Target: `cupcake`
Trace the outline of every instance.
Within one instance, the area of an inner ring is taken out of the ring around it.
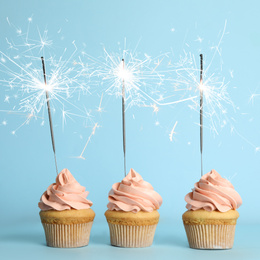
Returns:
[[[147,247],[152,245],[156,227],[159,221],[159,214],[157,211],[162,203],[162,198],[153,188],[148,182],[144,181],[140,174],[131,169],[127,176],[119,183],[114,183],[109,193],[109,197],[108,209],[105,214],[110,230],[110,237],[111,245],[121,247]]]
[[[91,229],[95,215],[94,211],[90,208],[93,203],[85,198],[90,194],[77,182],[68,169],[63,169],[56,178],[56,183],[51,184],[43,194],[38,205],[41,210],[40,215],[41,221],[44,228],[47,245],[53,247],[67,248],[88,246]]]
[[[195,183],[193,190],[185,196],[185,200],[187,203],[186,208],[189,210],[184,213],[182,217],[190,248],[205,249],[229,249],[233,247],[236,223],[239,216],[239,214],[236,209],[242,204],[242,200],[239,194],[235,190],[232,184],[228,180],[223,178],[214,170],[202,176],[199,182]]]

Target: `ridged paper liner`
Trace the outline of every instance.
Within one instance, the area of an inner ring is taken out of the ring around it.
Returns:
[[[120,247],[126,247],[130,248],[137,247],[148,247],[152,245],[155,232],[157,224],[153,225],[139,226],[133,226],[114,224],[108,223],[110,231],[110,237],[111,245],[117,246]]]
[[[229,249],[233,247],[234,238],[235,234],[235,229],[236,225],[184,225],[185,227],[186,232],[190,248],[205,249]]]
[[[90,233],[93,222],[92,220],[92,222],[76,224],[67,225],[63,224],[50,224],[42,223],[45,231],[46,241],[48,246],[52,247],[67,248],[80,247],[88,245],[89,241]]]

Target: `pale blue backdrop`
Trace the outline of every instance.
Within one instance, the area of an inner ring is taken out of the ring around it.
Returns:
[[[103,46],[115,53],[118,49],[118,42],[122,43],[126,37],[130,49],[134,49],[138,42],[138,51],[155,57],[161,53],[172,52],[178,57],[188,41],[190,51],[198,56],[198,36],[203,39],[201,53],[217,42],[226,20],[227,24],[226,32],[221,48],[223,63],[221,74],[230,81],[228,90],[237,112],[229,111],[236,129],[232,134],[228,126],[219,131],[219,135],[215,135],[206,127],[204,133],[204,172],[215,169],[223,176],[232,179],[232,183],[243,199],[238,225],[259,224],[260,211],[258,207],[258,195],[260,176],[259,153],[256,148],[260,145],[260,119],[259,115],[260,97],[256,96],[250,103],[251,94],[260,94],[259,65],[260,56],[259,1],[253,1],[156,1],[9,1],[1,1],[0,12],[0,50],[6,52],[7,48],[6,37],[12,37],[12,31],[5,18],[24,29],[28,24],[28,17],[33,17],[32,26],[41,30],[48,28],[51,40],[60,40],[60,35],[56,33],[61,27],[63,38],[58,48],[69,47],[74,40],[79,48],[83,48],[94,57],[102,56]],[[163,198],[163,204],[160,210],[162,226],[174,222],[178,227],[169,232],[167,228],[162,230],[156,241],[160,245],[166,246],[163,251],[167,255],[172,254],[171,246],[184,247],[183,251],[176,249],[180,254],[188,250],[181,218],[185,208],[184,196],[200,178],[200,163],[198,113],[190,109],[185,103],[171,107],[162,107],[157,114],[148,109],[134,107],[127,110],[127,169],[133,168],[159,192]],[[1,139],[0,160],[1,170],[0,193],[0,231],[5,230],[2,242],[9,251],[15,250],[14,240],[18,249],[27,248],[23,255],[40,250],[44,243],[44,238],[38,214],[39,210],[37,204],[41,195],[56,178],[48,123],[42,127],[39,121],[33,121],[12,135],[11,131],[24,121],[13,114],[0,113],[0,126]],[[100,125],[84,153],[85,160],[71,158],[80,154],[91,131],[79,119],[75,123],[69,120],[63,132],[59,113],[53,115],[58,165],[59,169],[68,168],[76,178],[90,193],[88,198],[93,201],[93,209],[96,213],[96,222],[93,229],[93,246],[101,247],[104,242],[110,255],[108,231],[103,214],[106,210],[107,196],[112,184],[123,179],[123,163],[121,121],[121,99],[113,97],[105,97],[103,105],[105,112],[99,114],[95,112],[99,104],[99,98],[95,94],[73,101],[93,111],[94,121]],[[1,85],[0,92],[0,109],[5,109],[17,101],[11,98],[9,104],[5,103],[6,89]],[[178,120],[173,141],[169,141],[170,130]],[[242,248],[245,244],[242,234],[247,228],[242,229],[237,242]],[[203,252],[195,251],[198,257],[209,257]],[[159,255],[156,246],[153,253],[147,251],[151,256]],[[37,241],[39,249],[29,247]],[[110,253],[119,256],[122,251],[114,252]],[[7,228],[13,229],[9,237]],[[80,255],[84,256],[83,249],[79,249]],[[5,76],[0,71],[0,78]],[[6,120],[8,125],[1,123]]]

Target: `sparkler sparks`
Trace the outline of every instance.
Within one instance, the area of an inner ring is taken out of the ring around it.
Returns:
[[[224,125],[223,122],[229,121],[227,114],[228,111],[226,106],[231,106],[235,111],[235,108],[227,90],[229,82],[226,82],[224,77],[218,72],[211,72],[211,67],[216,56],[218,53],[221,60],[221,65],[223,62],[221,56],[221,50],[220,46],[226,31],[226,21],[223,30],[217,45],[210,48],[213,54],[209,56],[205,50],[205,57],[209,59],[208,63],[206,62],[207,66],[203,72],[203,85],[200,81],[200,69],[197,64],[195,55],[184,50],[179,60],[173,64],[171,62],[169,66],[174,74],[171,79],[173,83],[173,92],[181,91],[181,93],[186,92],[186,95],[194,95],[197,97],[202,90],[204,97],[204,118],[208,120],[208,125],[214,134],[219,134],[219,126],[221,129]],[[198,98],[192,98],[192,104],[187,104],[191,109],[199,112],[200,106],[200,102]],[[202,43],[202,38],[198,37],[195,41]],[[190,45],[187,46],[191,49]]]
[[[125,111],[133,106],[151,108],[152,113],[158,113],[162,106],[171,106],[180,103],[199,113],[200,106],[198,97],[202,86],[204,97],[204,117],[208,126],[214,134],[218,134],[220,129],[231,124],[231,132],[238,134],[230,120],[230,111],[236,109],[228,93],[228,83],[225,78],[213,69],[213,60],[217,57],[221,57],[221,42],[226,32],[226,23],[216,46],[211,46],[210,53],[205,52],[206,67],[203,74],[204,82],[200,86],[199,75],[200,70],[196,64],[197,56],[192,54],[192,44],[205,44],[206,40],[196,34],[191,44],[182,43],[191,51],[185,51],[177,62],[169,61],[169,53],[162,54],[154,58],[147,54],[141,54],[136,51],[137,47],[132,51],[126,48],[126,44],[118,53],[111,53],[104,49],[103,57],[95,58],[83,52],[79,56],[76,44],[72,43],[73,50],[65,49],[61,54],[55,55],[51,53],[54,43],[48,36],[48,30],[36,30],[37,38],[30,33],[33,22],[32,16],[28,20],[27,30],[14,26],[7,17],[8,25],[15,30],[16,40],[4,37],[6,51],[0,50],[0,70],[1,76],[0,83],[6,88],[6,92],[1,97],[4,106],[2,112],[16,114],[23,118],[17,128],[11,132],[15,135],[17,131],[35,119],[41,118],[41,126],[45,123],[46,103],[45,92],[49,91],[52,108],[52,112],[61,113],[63,130],[68,120],[80,118],[90,123],[92,132],[79,158],[84,159],[83,155],[98,125],[89,112],[79,107],[72,99],[83,95],[96,93],[100,99],[99,104],[94,110],[100,114],[104,111],[104,104],[107,96],[122,97],[122,81],[124,81],[125,89]],[[46,57],[46,64],[48,68],[47,85],[42,82],[42,72],[39,65],[41,55]],[[169,139],[173,142],[177,120],[169,135]],[[154,126],[160,126],[164,123],[159,119],[154,122]],[[249,100],[253,103],[258,94],[253,94]],[[57,31],[62,39],[63,31],[60,27]],[[4,119],[0,126],[10,126]],[[233,70],[229,70],[230,76],[233,79]],[[122,57],[125,61],[125,67],[122,66]],[[171,28],[171,32],[175,32],[175,28]],[[94,85],[94,93],[90,87]],[[6,109],[7,105],[10,110]]]
[[[103,92],[100,99],[100,101],[99,106],[97,110],[99,112],[103,112],[103,108],[100,106],[102,106],[103,96]]]
[[[125,112],[128,108],[133,106],[152,107],[156,114],[159,110],[159,106],[176,104],[193,99],[195,97],[189,97],[184,99],[180,99],[163,103],[165,99],[170,97],[164,97],[160,92],[164,82],[164,75],[158,71],[159,65],[160,67],[166,55],[161,55],[153,60],[149,55],[145,54],[143,59],[137,58],[137,53],[126,50],[126,45],[121,54],[111,54],[104,48],[104,59],[96,59],[86,54],[87,58],[93,62],[95,70],[91,74],[92,76],[102,80],[100,85],[105,86],[104,93],[108,95],[111,95],[122,98],[122,115],[123,137],[124,169],[125,174],[126,176],[126,159]],[[103,98],[103,94],[102,94],[98,111],[100,111]],[[160,125],[158,119],[155,123],[156,127]],[[82,159],[82,154],[78,157]]]
[[[74,115],[82,117],[87,120],[88,118],[83,110],[70,101],[74,96],[78,96],[90,93],[86,78],[86,70],[83,70],[79,63],[73,63],[75,55],[78,51],[75,42],[72,42],[72,53],[66,47],[60,56],[52,55],[49,47],[53,44],[52,40],[48,39],[48,31],[46,28],[42,35],[38,28],[38,40],[33,39],[29,30],[32,22],[31,16],[28,20],[28,26],[24,33],[22,29],[13,25],[7,17],[7,21],[10,27],[14,28],[17,35],[15,38],[17,42],[6,38],[7,48],[7,52],[0,51],[0,71],[4,76],[0,78],[0,83],[4,86],[9,93],[5,95],[4,102],[10,104],[12,103],[14,97],[16,100],[15,105],[13,105],[10,111],[29,115],[26,120],[15,130],[12,131],[13,135],[24,125],[29,123],[33,118],[44,118],[44,114],[46,110],[46,100],[45,96],[46,90],[49,94],[49,100],[52,100],[52,108],[53,112],[57,110],[55,107],[67,107],[67,110],[72,109],[77,111],[77,113],[71,113],[70,116]],[[48,84],[44,84],[42,77],[42,72],[39,66],[40,62],[40,54],[44,54],[46,58],[46,64],[49,72],[47,76],[47,80]],[[64,127],[65,116],[65,112],[62,117]],[[44,53],[48,50],[48,56]]]
[[[175,129],[178,123],[178,121],[176,121],[169,135],[169,138],[172,143],[173,139],[173,134],[176,134]]]
[[[104,47],[104,56],[98,59],[91,56],[85,53],[84,54],[93,66],[90,67],[94,68],[91,73],[91,78],[96,78],[101,81],[102,92],[104,89],[104,94],[111,96],[121,97],[122,81],[124,81],[125,87],[125,94],[126,110],[130,107],[134,106],[145,107],[153,107],[156,113],[158,110],[158,106],[165,106],[179,103],[191,100],[196,97],[190,97],[183,99],[177,99],[167,102],[160,102],[164,99],[161,94],[161,89],[165,82],[166,78],[164,74],[159,71],[159,67],[166,56],[167,58],[167,54],[163,54],[153,58],[145,53],[141,59],[135,49],[133,52],[126,48],[126,42],[123,50],[119,53],[109,53]],[[122,61],[122,57],[124,60],[124,68]]]
[[[192,54],[195,51],[188,51],[184,50],[178,61],[174,63],[170,60],[169,66],[172,70],[173,75],[170,80],[173,82],[173,93],[179,91],[187,93],[183,96],[195,95],[197,96],[201,90],[203,91],[204,101],[204,116],[203,114],[204,122],[204,127],[209,128],[214,135],[218,135],[220,130],[226,126],[230,126],[230,134],[234,133],[241,139],[254,148],[256,152],[260,149],[239,132],[235,127],[235,122],[237,121],[232,113],[236,112],[239,108],[235,106],[228,93],[229,83],[223,75],[222,67],[223,61],[221,51],[221,46],[223,39],[226,34],[227,21],[225,21],[224,27],[219,35],[219,39],[216,45],[209,47],[201,37],[197,37],[193,45],[184,43],[182,44],[190,49],[191,49],[195,43],[199,44],[198,53],[204,52],[205,64],[207,65],[203,72],[203,84],[200,84],[199,77],[200,70],[196,63],[197,55]],[[192,104],[188,104],[188,107],[200,114],[200,102],[198,98],[192,99]],[[251,96],[249,101],[253,103],[258,94],[254,93]],[[231,78],[233,78],[234,74],[233,70],[229,70],[227,75]],[[207,48],[203,48],[203,43],[204,45]]]
[[[253,105],[254,103],[255,98],[260,96],[260,94],[254,93],[252,94],[251,95],[249,99],[249,103],[250,101]]]
[[[204,117],[209,120],[209,125],[211,129],[214,133],[218,134],[218,126],[222,125],[223,121],[225,121],[227,116],[227,110],[225,105],[231,105],[233,109],[234,107],[233,103],[229,96],[227,89],[229,83],[225,83],[225,78],[222,78],[214,73],[213,73],[208,76],[205,70],[203,75],[204,81],[202,86],[199,79],[200,79],[199,75],[200,71],[197,67],[194,56],[190,53],[185,53],[185,56],[181,58],[180,62],[175,65],[177,67],[175,71],[176,73],[176,79],[173,79],[174,83],[174,91],[177,91],[179,89],[186,89],[186,93],[194,93],[196,96],[202,90],[203,90],[205,106],[204,107]],[[199,99],[192,98],[192,104],[187,105],[193,110],[198,111],[200,107]]]
[[[95,133],[97,128],[99,127],[98,123],[95,123],[95,124],[89,137],[88,138],[86,143],[80,155],[74,158],[76,158],[85,160],[85,157],[84,159],[83,155],[92,137]]]
[[[144,104],[145,101],[151,97],[140,87],[148,88],[148,81],[154,81],[154,88],[157,80],[157,84],[162,80],[163,76],[153,72],[149,66],[151,62],[150,57],[143,60],[137,59],[134,54],[124,51],[122,55],[118,54],[114,55],[109,53],[104,49],[105,56],[104,61],[95,60],[97,68],[93,75],[95,75],[102,80],[101,84],[106,86],[105,91],[106,95],[114,95],[117,97],[121,97],[122,82],[124,79],[125,85],[125,90],[127,107],[132,107],[130,106]],[[120,57],[124,57],[125,61],[125,66],[123,69],[123,64]]]

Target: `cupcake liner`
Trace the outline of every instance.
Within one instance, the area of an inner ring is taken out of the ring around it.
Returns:
[[[92,220],[92,222],[76,224],[72,224],[68,225],[64,224],[52,224],[42,223],[43,227],[44,227],[47,246],[53,247],[66,248],[80,247],[88,245],[89,241],[90,233],[93,222]]]
[[[234,238],[235,234],[235,229],[236,225],[216,225],[205,224],[201,225],[184,225],[185,227],[186,232],[190,248],[205,249],[229,249],[233,247]]]
[[[121,247],[126,247],[130,248],[137,247],[148,247],[152,245],[155,232],[157,224],[153,225],[138,226],[124,225],[108,223],[110,231],[110,237],[111,245]]]

